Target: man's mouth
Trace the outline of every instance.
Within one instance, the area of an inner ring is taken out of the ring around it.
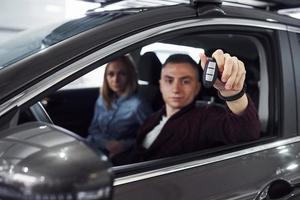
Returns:
[[[170,97],[171,100],[175,101],[179,101],[183,98],[181,97]]]

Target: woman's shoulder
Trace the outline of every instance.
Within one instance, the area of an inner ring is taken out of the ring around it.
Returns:
[[[96,101],[97,106],[103,106],[104,104],[103,97],[101,96],[99,96]]]
[[[100,95],[99,95],[96,101],[97,102],[103,102],[103,97]]]
[[[134,94],[127,98],[126,103],[124,103],[124,106],[128,108],[130,108],[131,112],[137,112],[141,114],[142,113],[144,114],[142,115],[148,116],[153,112],[152,109],[147,101],[146,102],[143,98],[136,94]]]
[[[127,100],[128,102],[133,103],[138,105],[143,103],[144,101],[139,95],[135,94],[131,95],[127,98]]]
[[[137,94],[135,94],[131,95],[131,96],[127,98],[126,102],[129,104],[130,104],[135,107],[140,107],[142,106],[143,108],[143,105],[148,105],[147,101],[146,101],[141,97]]]

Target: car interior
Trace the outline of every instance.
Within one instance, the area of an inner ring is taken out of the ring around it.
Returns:
[[[232,55],[234,55],[244,62],[247,74],[245,82],[247,86],[247,94],[252,98],[258,111],[262,127],[262,136],[268,136],[269,121],[268,110],[268,90],[263,92],[261,88],[263,71],[267,71],[266,57],[264,59],[264,49],[259,47],[260,42],[256,38],[246,34],[242,34],[234,32],[230,33],[218,32],[220,33],[190,34],[184,34],[157,41],[161,43],[178,46],[178,48],[160,51],[155,49],[147,52],[142,52],[143,48],[153,43],[144,44],[128,52],[133,58],[136,64],[139,81],[138,90],[138,94],[147,101],[155,112],[164,104],[159,89],[159,84],[160,72],[163,62],[159,59],[159,55],[168,55],[178,52],[181,46],[203,49],[208,57],[217,49],[222,49]],[[46,121],[70,130],[84,138],[88,136],[88,128],[91,122],[94,110],[95,102],[101,89],[101,84],[99,80],[99,87],[82,87],[70,89],[60,89],[53,93],[44,97],[39,101],[31,106],[22,109],[19,118],[19,124],[31,121]],[[216,90],[212,88],[208,89],[202,87],[202,89],[196,98],[198,106],[204,106],[216,105],[225,107],[224,102],[218,98]],[[104,75],[98,74],[96,78]],[[70,79],[69,84],[73,84]],[[259,113],[268,113],[263,115]],[[202,73],[200,70],[200,78]]]

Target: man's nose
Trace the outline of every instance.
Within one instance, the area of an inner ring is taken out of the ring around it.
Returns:
[[[174,81],[173,85],[172,86],[172,92],[176,93],[180,92],[180,87],[181,89],[180,83],[178,81]]]

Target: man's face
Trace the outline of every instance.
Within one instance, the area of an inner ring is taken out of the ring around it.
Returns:
[[[190,64],[186,63],[168,63],[162,70],[161,74],[160,85],[160,89],[164,100],[166,104],[167,108],[174,110],[172,111],[177,111],[189,104],[193,101],[195,97],[198,93],[200,89],[200,84],[196,77],[196,71]]]

